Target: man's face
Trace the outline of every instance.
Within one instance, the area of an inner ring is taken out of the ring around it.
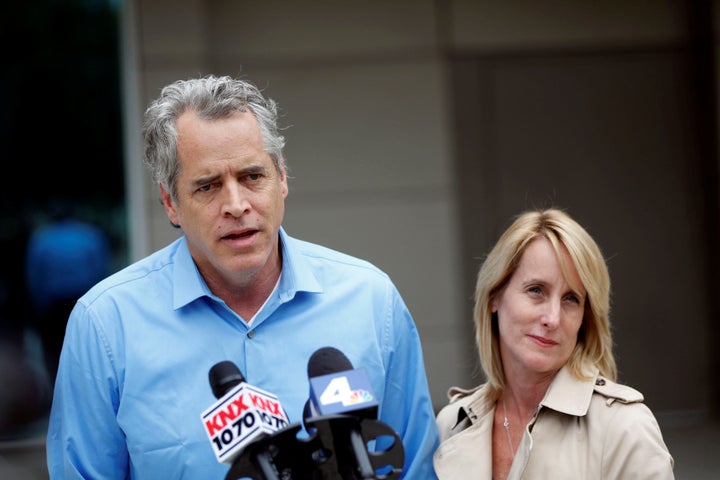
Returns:
[[[180,225],[187,239],[190,251],[200,271],[211,287],[237,288],[279,272],[280,261],[278,232],[284,216],[284,202],[289,192],[285,172],[278,172],[269,154],[265,151],[257,120],[251,112],[237,112],[226,118],[208,121],[200,118],[192,111],[187,111],[177,119],[179,170],[176,201],[161,188],[164,207],[171,222]]]

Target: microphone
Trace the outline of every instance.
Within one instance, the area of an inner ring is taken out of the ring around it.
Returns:
[[[231,465],[247,449],[275,432],[285,428],[289,423],[288,418],[277,397],[273,394],[247,383],[243,375],[235,364],[229,361],[220,361],[209,370],[209,379],[212,391],[218,401],[201,414],[201,420],[216,457],[220,463]],[[253,462],[267,480],[279,479],[270,454],[266,449],[257,448],[250,451]]]
[[[365,369],[354,369],[349,359],[339,350],[333,347],[322,347],[312,354],[308,363],[308,375],[310,386],[310,397],[306,406],[304,423],[311,437],[319,437],[324,448],[316,453],[323,456],[322,460],[317,462],[317,468],[324,474],[323,478],[341,478],[345,480],[388,479],[401,475],[404,459],[404,448],[398,434],[386,424],[377,420],[378,402]],[[376,442],[381,437],[385,440],[392,440],[385,449],[380,449]],[[375,440],[377,450],[372,452],[368,451],[367,444]]]
[[[245,378],[237,366],[232,361],[221,361],[213,366],[209,372],[209,380],[213,394],[218,399],[225,395],[230,390],[237,385],[245,381]]]
[[[368,375],[364,369],[354,369],[349,359],[339,350],[333,347],[324,347],[317,350],[309,359],[307,371],[310,384],[310,391],[309,408],[311,415],[350,414],[364,418],[377,418],[378,406]]]

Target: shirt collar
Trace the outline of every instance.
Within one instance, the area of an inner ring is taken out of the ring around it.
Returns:
[[[302,254],[300,242],[289,236],[281,226],[279,231],[282,256],[282,273],[278,290],[278,294],[283,302],[294,298],[295,294],[300,291],[318,293],[322,292],[322,288],[315,276],[306,257]],[[199,298],[205,296],[214,297],[199,271],[189,251],[186,237],[183,236],[175,242],[175,251],[171,258],[174,264],[173,274],[173,308],[177,310]]]
[[[202,277],[189,251],[186,237],[182,236],[176,242],[176,249],[172,256],[173,268],[172,278],[173,284],[173,309],[177,310],[203,296],[212,296],[209,288]]]
[[[316,277],[314,272],[317,271],[311,265],[307,256],[303,254],[302,248],[303,242],[289,236],[281,226],[279,231],[282,256],[282,274],[278,291],[281,301],[284,302],[292,299],[297,292],[322,293],[323,289]]]

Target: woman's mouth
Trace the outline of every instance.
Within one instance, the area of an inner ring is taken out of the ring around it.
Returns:
[[[537,344],[542,347],[551,347],[559,344],[555,341],[546,337],[531,335],[528,336]]]

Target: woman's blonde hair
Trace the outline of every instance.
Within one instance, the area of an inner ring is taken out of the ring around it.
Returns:
[[[610,299],[610,281],[607,265],[599,247],[586,230],[561,209],[551,209],[527,211],[519,215],[502,235],[486,258],[479,271],[476,285],[474,315],[476,331],[476,340],[481,366],[485,373],[492,396],[497,396],[505,386],[505,381],[499,349],[497,317],[492,311],[492,302],[502,291],[515,271],[527,245],[535,239],[543,237],[550,241],[565,273],[568,266],[563,265],[562,247],[566,248],[583,285],[587,292],[583,320],[578,333],[577,344],[568,361],[570,372],[579,378],[587,378],[590,367],[595,366],[604,377],[616,381],[617,367],[612,351],[612,340],[609,321]]]

